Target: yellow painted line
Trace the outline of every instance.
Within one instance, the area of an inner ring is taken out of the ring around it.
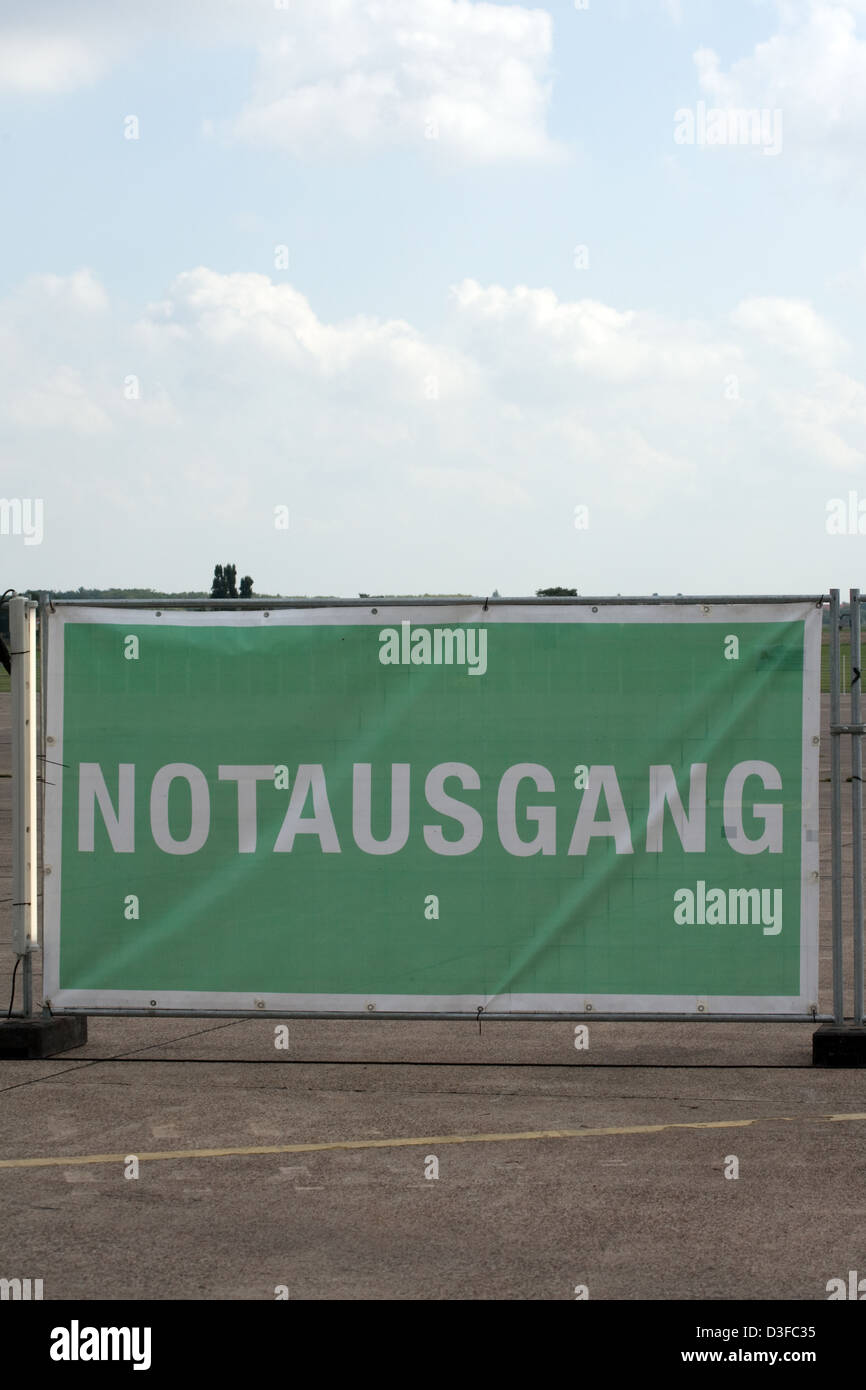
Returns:
[[[242,1157],[424,1146],[440,1146],[457,1144],[499,1143],[661,1133],[666,1131],[744,1128],[767,1122],[795,1122],[796,1116],[767,1116],[754,1118],[706,1122],[674,1122],[644,1125],[434,1136],[352,1140],[272,1146],[244,1146],[167,1151],[137,1152],[138,1161],[169,1161],[221,1157]],[[131,1153],[0,1159],[0,1168],[27,1168],[124,1163]],[[866,1121],[866,1113],[842,1113],[801,1117],[800,1122],[845,1121]]]

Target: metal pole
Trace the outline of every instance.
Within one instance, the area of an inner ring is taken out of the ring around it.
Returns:
[[[12,948],[23,963],[23,998],[24,1014],[29,1017],[33,1013],[32,968],[32,953],[36,945],[37,866],[37,842],[35,832],[35,819],[37,810],[36,769],[35,604],[24,596],[10,599],[10,651],[12,672],[13,836],[13,913]]]
[[[659,606],[753,605],[770,606],[776,604],[819,603],[823,596],[812,593],[805,595],[620,596],[550,597],[436,596],[428,598],[393,595],[372,595],[356,599],[334,598],[291,598],[212,599],[207,597],[184,599],[71,599],[51,598],[52,608],[121,609],[215,611],[245,611],[292,609],[398,607],[440,607],[475,606],[584,607]]]
[[[862,754],[862,735],[856,732],[852,737],[852,836],[854,1024],[862,1023],[864,1007],[864,971],[863,948],[864,928],[863,909]],[[859,675],[861,667],[861,617],[859,589],[852,589],[850,593],[851,615],[851,675],[850,716],[852,724],[857,725],[861,720],[861,683]]]
[[[37,942],[40,950],[44,941],[45,865],[45,822],[47,788],[49,776],[57,769],[48,767],[47,720],[48,692],[47,687],[49,614],[51,603],[49,592],[43,591],[39,595],[37,626],[38,635],[40,691],[38,748],[41,765],[41,786],[38,822],[39,832],[38,845],[39,887],[35,926]],[[42,1011],[43,1018],[49,1013],[43,1000]]]
[[[832,900],[832,969],[834,1022],[840,1026],[844,1020],[843,976],[842,969],[842,836],[841,791],[841,734],[831,732],[831,878]],[[830,655],[829,670],[830,696],[830,724],[832,729],[841,723],[840,670],[840,605],[838,589],[830,589]]]

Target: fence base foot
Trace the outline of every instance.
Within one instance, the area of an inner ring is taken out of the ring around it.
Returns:
[[[0,1019],[0,1059],[30,1059],[47,1057],[82,1046],[87,1042],[87,1016],[75,1015],[28,1019],[16,1018]]]
[[[830,1067],[866,1067],[866,1025],[826,1023],[820,1026],[813,1035],[812,1065]]]

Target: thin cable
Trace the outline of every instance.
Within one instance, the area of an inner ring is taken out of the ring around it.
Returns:
[[[7,1012],[7,1021],[11,1016],[14,1000],[16,975],[20,963],[21,957],[17,956],[12,976],[12,989],[10,999],[9,1008]]]

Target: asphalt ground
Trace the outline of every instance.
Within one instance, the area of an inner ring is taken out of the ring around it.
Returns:
[[[589,1300],[827,1300],[829,1280],[866,1277],[866,1071],[812,1068],[812,1024],[589,1023],[587,1049],[576,1050],[572,1023],[344,1021],[289,1021],[287,1049],[277,1049],[274,1020],[93,1018],[86,1047],[40,1061],[0,1061],[0,1278],[42,1279],[45,1300],[573,1300],[585,1290]],[[8,1007],[11,973],[10,780],[0,775],[0,1000]],[[821,780],[822,1012],[830,1010],[828,781]],[[0,695],[0,774],[9,772],[10,695]],[[822,780],[829,776],[829,737],[822,738]],[[845,927],[850,956],[849,874],[846,878]],[[850,815],[846,796],[845,867],[850,853]]]

